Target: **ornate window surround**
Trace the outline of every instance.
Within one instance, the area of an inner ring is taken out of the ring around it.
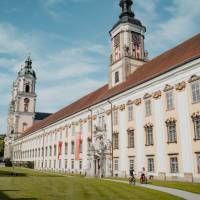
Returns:
[[[200,133],[197,133],[197,128],[195,122],[196,124],[197,120],[200,120],[200,111],[196,111],[198,112],[194,112],[191,117],[193,122],[194,128],[194,141],[200,140],[200,139],[199,135],[196,135]]]
[[[167,129],[167,142],[168,144],[173,143],[177,143],[177,132],[176,127],[177,129],[176,124],[177,120],[174,118],[170,118],[165,121]],[[169,132],[170,130],[170,126],[174,126],[175,133],[176,134],[172,136],[174,137],[170,139],[170,135],[171,136]]]

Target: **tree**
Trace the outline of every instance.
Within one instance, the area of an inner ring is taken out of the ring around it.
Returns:
[[[0,136],[0,157],[3,157],[4,153],[4,148],[5,144],[4,146],[4,140],[5,136]]]

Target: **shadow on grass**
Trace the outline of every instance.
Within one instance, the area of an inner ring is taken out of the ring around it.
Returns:
[[[10,176],[13,177],[21,177],[28,176],[24,173],[21,173],[8,171],[0,171],[0,177]]]
[[[0,190],[0,200],[37,200],[37,198],[10,198],[8,195],[4,194],[4,192],[8,191],[11,192],[15,191],[13,192],[18,191],[20,190]]]

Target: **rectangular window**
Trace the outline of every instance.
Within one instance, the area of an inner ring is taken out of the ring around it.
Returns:
[[[128,131],[128,148],[134,148],[134,130],[130,130],[132,131]]]
[[[166,123],[167,127],[168,139],[168,143],[176,143],[177,141],[176,125],[176,123],[174,122],[168,122],[170,123]]]
[[[82,140],[80,142],[80,153],[82,153],[83,149]]]
[[[151,114],[151,99],[146,99],[145,102],[145,110],[146,116],[150,116]]]
[[[59,169],[63,168],[62,167],[62,160],[59,160]]]
[[[128,108],[128,121],[132,121],[133,119],[133,105],[129,105]]]
[[[47,168],[47,160],[45,160],[45,168]]]
[[[51,168],[51,160],[49,160],[49,168]]]
[[[79,163],[79,169],[82,170],[82,160],[80,160]]]
[[[54,160],[54,169],[56,169],[56,160]]]
[[[91,132],[92,123],[91,119],[88,119],[88,132]]]
[[[154,158],[148,158],[147,160],[148,164],[147,162],[148,168],[148,172],[154,172]]]
[[[68,128],[66,128],[65,131],[65,136],[67,139],[68,135]]]
[[[84,133],[83,132],[83,124],[80,124],[80,134]]]
[[[49,146],[49,156],[52,156],[52,146]]]
[[[74,160],[72,158],[71,163],[71,169],[74,169]]]
[[[68,161],[69,160],[65,159],[65,169],[67,169],[68,165]]]
[[[73,140],[71,143],[71,154],[74,154],[75,149],[75,145]]]
[[[197,157],[197,165],[198,173],[200,173],[200,154],[198,154]]]
[[[114,133],[113,136],[113,147],[114,149],[118,149],[119,147],[119,134],[118,133]]]
[[[173,173],[178,173],[178,158],[176,157],[170,157],[170,172]]]
[[[44,148],[42,148],[42,158],[44,155]],[[31,152],[30,150],[30,154],[31,156]]]
[[[200,116],[197,116],[193,117],[194,130],[195,140],[200,140]]]
[[[65,143],[65,155],[69,154],[68,153],[68,143]]]
[[[173,91],[168,91],[170,92],[166,92],[166,98],[167,110],[171,110],[174,109],[174,102],[173,95]]]
[[[118,125],[118,110],[115,110],[113,113],[113,123],[114,125]]]
[[[192,92],[192,97],[193,103],[199,102],[200,100],[200,81],[196,81],[191,84]]]
[[[118,164],[118,159],[114,159],[114,170],[117,171],[118,171],[118,166],[119,162]]]
[[[115,83],[118,83],[119,81],[119,72],[117,72],[119,71],[115,72]]]
[[[56,145],[54,145],[54,156],[56,156]]]
[[[150,146],[153,145],[153,127],[147,127],[145,128],[146,134],[146,146]]]
[[[129,161],[129,168],[130,170],[134,170],[134,159],[132,157]]]
[[[72,125],[72,135],[75,135],[75,125]]]

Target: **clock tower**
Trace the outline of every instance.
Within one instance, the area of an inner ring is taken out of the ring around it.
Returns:
[[[128,76],[133,73],[139,67],[144,64],[147,59],[147,53],[144,49],[144,36],[146,29],[139,20],[135,18],[135,15],[131,8],[132,4],[133,4],[132,0],[120,0],[121,13],[119,17],[119,21],[114,25],[110,32],[112,47],[112,52],[110,61],[109,72],[109,89],[127,80]]]

